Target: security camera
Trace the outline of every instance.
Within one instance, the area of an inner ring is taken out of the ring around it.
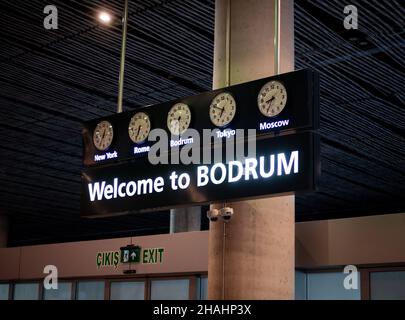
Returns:
[[[220,211],[216,209],[212,209],[212,210],[207,211],[207,216],[209,220],[210,218],[210,221],[217,221],[219,219],[220,215]]]
[[[225,207],[220,210],[220,215],[223,219],[225,221],[229,221],[232,217],[234,213],[234,212],[233,208],[227,207]]]

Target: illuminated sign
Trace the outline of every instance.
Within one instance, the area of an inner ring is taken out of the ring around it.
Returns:
[[[320,171],[319,154],[319,138],[316,132],[319,126],[319,77],[316,71],[305,69],[256,80],[158,104],[85,122],[82,131],[84,149],[83,157],[81,215],[87,217],[97,217],[134,212],[152,211],[219,202],[266,197],[279,194],[312,191],[316,189]],[[168,135],[168,115],[175,105],[187,105],[189,126],[185,127],[181,136]],[[95,147],[93,140],[95,128],[106,121],[112,133],[107,150],[101,151]],[[130,137],[129,124],[137,113],[146,116],[144,139],[137,142]],[[225,92],[230,102],[228,112],[219,104]],[[229,119],[222,119],[222,123],[230,126],[218,127],[216,121],[225,113]],[[250,144],[254,140],[255,151],[251,153]],[[142,259],[141,255],[132,252],[133,258]],[[227,156],[236,152],[236,156],[230,160]],[[132,259],[129,250],[125,258]],[[248,154],[241,152],[240,145],[243,150],[248,150]],[[219,159],[217,154],[226,156]],[[214,161],[210,158],[214,152]]]
[[[299,151],[295,150],[286,154],[284,153],[272,154],[266,157],[262,155],[259,159],[251,158],[246,159],[243,161],[232,161],[227,164],[217,163],[212,166],[203,165],[196,167],[196,187],[203,187],[209,184],[219,185],[225,183],[235,183],[244,180],[269,179],[274,176],[281,176],[299,173]],[[124,182],[120,181],[118,177],[113,179],[113,183],[109,184],[105,181],[87,183],[89,198],[91,202],[121,198],[140,196],[155,193],[160,193],[164,191],[165,187],[165,179],[160,176],[158,177],[148,178],[135,181],[133,180]],[[171,188],[171,190],[185,189],[189,187],[191,179],[189,173],[176,173],[176,171],[172,171],[167,182],[167,188]]]
[[[112,267],[117,268],[121,264],[129,263],[140,264],[159,264],[163,263],[164,253],[164,248],[142,248],[138,246],[126,246],[128,247],[123,247],[119,250],[115,251],[97,252],[96,257],[96,264],[97,268],[106,267]]]
[[[315,190],[319,171],[318,146],[318,137],[315,133],[306,132],[297,134],[258,140],[256,144],[256,156],[227,162],[217,162],[210,165],[200,164],[183,164],[151,165],[146,158],[140,158],[135,161],[115,166],[109,166],[101,168],[87,168],[82,175],[82,196],[81,211],[84,216],[97,216],[132,211],[134,212],[208,203],[215,201],[234,200],[259,197],[282,193]]]
[[[121,262],[124,263],[138,263],[140,262],[141,252],[141,248],[138,246],[126,246],[128,247],[123,247],[119,250],[121,250]]]

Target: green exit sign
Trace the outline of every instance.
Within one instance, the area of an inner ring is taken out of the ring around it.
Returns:
[[[128,247],[124,247],[120,248],[121,252],[121,263],[138,263],[140,262],[141,254],[141,248],[138,246],[126,246]]]

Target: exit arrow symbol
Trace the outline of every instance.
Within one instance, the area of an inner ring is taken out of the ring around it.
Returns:
[[[134,252],[132,252],[131,255],[132,260],[134,260],[136,256],[136,253]]]

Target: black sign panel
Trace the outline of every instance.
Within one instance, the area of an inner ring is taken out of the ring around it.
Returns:
[[[147,152],[141,150],[146,150],[150,143],[146,142],[140,145],[133,143],[129,137],[128,128],[131,117],[136,113],[141,111],[148,114],[151,124],[151,129],[160,128],[167,131],[167,114],[173,105],[180,102],[187,104],[191,112],[191,123],[190,128],[194,129],[201,133],[203,129],[213,129],[217,128],[210,122],[209,107],[212,101],[219,93],[228,92],[233,96],[236,104],[236,112],[234,118],[227,128],[228,130],[237,129],[256,129],[258,136],[265,136],[275,132],[302,129],[317,129],[319,124],[319,100],[319,82],[317,73],[310,70],[299,70],[249,82],[196,95],[134,110],[86,122],[82,131],[84,144],[83,161],[86,166],[107,164],[147,156]],[[258,107],[258,96],[264,85],[275,80],[281,82],[285,88],[287,97],[285,107],[277,116],[267,117],[261,113]],[[114,132],[113,142],[107,151],[99,151],[95,148],[92,140],[95,127],[103,120],[107,120],[112,124]]]
[[[225,161],[207,165],[203,164],[165,164],[151,165],[146,157],[116,166],[109,166],[89,168],[82,173],[82,196],[81,211],[83,216],[102,216],[120,213],[145,211],[195,205],[219,201],[226,201],[260,197],[283,193],[314,190],[317,184],[319,169],[318,135],[310,132],[296,134],[256,140],[256,154],[247,158],[227,162]]]

